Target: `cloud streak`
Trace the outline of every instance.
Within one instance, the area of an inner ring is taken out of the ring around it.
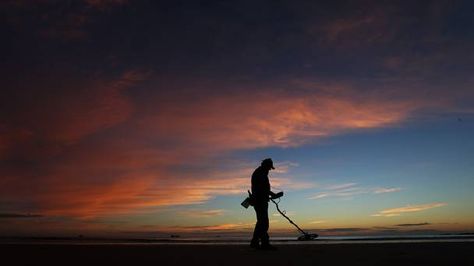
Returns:
[[[220,216],[224,214],[225,212],[225,210],[221,209],[214,209],[212,210],[187,210],[182,212],[183,215],[193,217],[203,218],[207,218],[211,217]]]
[[[404,227],[423,226],[427,225],[431,225],[431,223],[423,222],[425,223],[414,223],[398,224],[394,226]]]
[[[21,218],[19,219],[28,218],[39,218],[44,217],[43,215],[35,214],[29,214],[11,213],[0,213],[0,219],[12,219]]]
[[[210,231],[216,231],[220,232],[224,231],[232,231],[247,230],[251,229],[254,225],[254,223],[226,223],[224,224],[207,225],[199,226],[177,226],[164,228],[164,231],[165,230],[169,231],[174,230],[182,232],[196,232],[197,230]]]
[[[388,188],[384,188],[380,187],[376,188],[369,188],[360,186],[356,183],[345,183],[343,184],[339,184],[326,186],[321,188],[323,191],[316,194],[308,198],[309,199],[316,200],[325,198],[329,197],[340,198],[349,198],[357,195],[370,194],[377,194],[397,192],[401,190],[401,188],[394,187]]]
[[[397,192],[401,190],[401,188],[396,187],[393,187],[389,188],[379,188],[375,189],[373,193],[377,194],[388,193]]]
[[[310,221],[309,224],[318,224],[327,223],[327,221],[325,220],[312,220],[314,221]]]
[[[440,202],[437,202],[433,203],[414,205],[408,205],[403,207],[395,208],[388,209],[380,211],[377,213],[372,215],[372,216],[381,217],[386,217],[399,216],[405,213],[419,212],[431,209],[440,207],[445,206],[448,204],[446,203]]]

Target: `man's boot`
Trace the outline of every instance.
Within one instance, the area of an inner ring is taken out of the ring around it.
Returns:
[[[276,250],[277,248],[269,243],[269,241],[262,241],[262,243],[260,247],[261,250]]]
[[[257,238],[257,240],[253,239],[252,238],[250,245],[251,248],[255,248],[256,249],[260,248],[259,242]]]

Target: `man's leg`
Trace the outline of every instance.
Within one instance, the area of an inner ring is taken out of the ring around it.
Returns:
[[[253,237],[251,241],[251,247],[257,248],[259,247],[259,243],[261,232],[261,218],[260,220],[261,207],[258,205],[260,204],[255,204],[254,207],[256,214],[257,221],[254,229]]]
[[[257,215],[260,216],[257,218],[260,222],[259,238],[261,239],[262,246],[268,246],[269,244],[269,238],[268,231],[269,227],[268,208],[268,202],[263,202],[259,209],[259,211]]]

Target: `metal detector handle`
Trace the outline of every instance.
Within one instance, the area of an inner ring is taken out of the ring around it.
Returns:
[[[283,196],[284,195],[283,191],[276,193],[275,195],[270,198],[272,199],[277,199]]]

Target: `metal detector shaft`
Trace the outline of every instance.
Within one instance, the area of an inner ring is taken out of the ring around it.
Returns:
[[[287,216],[279,209],[279,206],[277,202],[276,202],[272,199],[270,199],[276,206],[278,212],[284,217],[292,224],[304,235],[308,235],[309,234],[304,231],[296,224]]]

